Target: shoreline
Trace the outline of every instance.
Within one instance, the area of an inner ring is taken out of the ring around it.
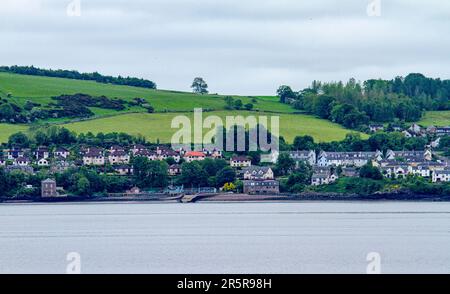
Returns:
[[[343,194],[305,193],[301,194],[258,195],[236,194],[197,195],[194,200],[186,203],[252,203],[277,202],[281,203],[286,202],[343,202],[347,201],[358,202],[381,202],[385,201],[400,202],[450,202],[450,195],[429,195],[417,194],[409,192],[399,192],[395,193],[381,193],[369,195]],[[37,200],[31,199],[10,199],[0,198],[0,204],[28,204],[32,203],[41,204],[64,203],[159,203],[183,203],[182,196],[177,197],[118,197],[90,198],[78,197],[56,198],[41,199]]]

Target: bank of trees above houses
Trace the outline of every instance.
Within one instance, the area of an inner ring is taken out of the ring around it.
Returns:
[[[351,78],[347,83],[339,82],[324,83],[319,81],[314,81],[311,86],[298,92],[293,91],[289,86],[281,86],[277,92],[281,103],[287,103],[298,109],[308,112],[343,125],[349,128],[365,130],[370,122],[389,122],[400,121],[411,122],[420,120],[424,110],[450,110],[450,80],[444,80],[428,78],[421,74],[410,74],[404,78],[399,76],[392,80],[370,80],[360,83]]]

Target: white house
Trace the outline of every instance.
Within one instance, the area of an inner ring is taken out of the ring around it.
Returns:
[[[112,151],[108,157],[108,159],[110,164],[128,164],[130,161],[130,155],[123,150],[114,150],[116,151]]]
[[[311,185],[315,186],[326,185],[333,183],[339,178],[336,174],[327,172],[323,172],[325,173],[317,173],[313,174],[311,181]]]
[[[322,167],[333,166],[350,166],[361,167],[365,165],[369,162],[373,160],[377,160],[378,161],[382,160],[382,155],[380,151],[374,152],[328,152],[322,151],[319,155],[318,162],[317,160],[317,165]]]
[[[308,163],[309,165],[314,166],[316,163],[316,154],[314,150],[311,150],[307,151],[295,151],[289,152],[289,156],[296,162],[297,167],[299,166],[300,162]]]
[[[401,158],[401,159],[405,159],[407,161],[419,161],[419,162],[424,160],[429,161],[431,161],[433,156],[432,151],[428,149],[429,150],[415,151],[396,151],[388,150],[386,154],[386,159],[391,160],[395,160]]]
[[[156,153],[158,161],[159,160],[165,160],[169,158],[172,158],[176,161],[174,162],[179,162],[181,158],[180,154],[177,152],[171,149],[164,147],[157,147]]]
[[[13,160],[17,158],[24,157],[24,152],[23,150],[19,148],[13,147],[12,149],[8,149],[4,150],[4,152],[6,155],[8,160]]]
[[[203,152],[191,151],[184,154],[184,158],[186,162],[201,161],[205,159],[206,157],[206,156]]]
[[[376,133],[374,132],[382,131],[384,130],[384,126],[381,124],[373,124],[369,125],[369,127],[370,131]]]
[[[26,166],[30,165],[31,161],[28,158],[24,157],[20,157],[14,160],[13,165],[18,166]]]
[[[416,124],[412,124],[410,128],[407,130],[411,133],[415,135],[421,135],[423,133],[423,129],[418,125]]]
[[[128,165],[115,165],[114,167],[114,171],[120,175],[129,175],[133,174],[133,167]]]
[[[139,152],[147,151],[147,148],[145,146],[138,144],[134,144],[131,150],[134,156],[135,155]]]
[[[96,150],[89,150],[83,157],[83,164],[86,165],[104,165],[105,163],[105,158],[102,151]]]
[[[280,153],[278,151],[274,150],[271,150],[273,151],[269,154],[261,154],[261,158],[260,162],[265,163],[271,163],[275,164],[277,161]]]
[[[54,156],[57,157],[59,157],[67,159],[70,155],[70,154],[69,150],[66,149],[62,147],[58,147],[54,152]]]
[[[432,177],[432,181],[433,183],[442,182],[450,182],[450,170],[444,170],[440,171],[434,171]]]
[[[436,135],[440,137],[442,136],[446,136],[450,135],[450,127],[448,126],[446,127],[437,127],[436,130]]]
[[[402,134],[407,138],[411,138],[414,136],[409,132],[411,131],[405,130],[401,132],[403,133]]]
[[[390,178],[395,177],[393,178],[405,177],[408,173],[409,175],[409,167],[406,165],[387,165],[389,166],[381,167],[382,174],[383,173],[386,177]]]
[[[38,160],[37,163],[38,166],[49,166],[49,162],[46,158],[42,158]]]
[[[427,167],[429,166],[420,166],[422,165],[414,166],[410,165],[408,168],[408,173],[412,175],[423,177],[427,177],[427,178],[431,177],[431,170]]]
[[[246,167],[250,167],[251,165],[251,159],[245,156],[233,156],[230,161],[230,166],[232,167],[239,168]]]
[[[248,167],[243,169],[243,173],[245,181],[246,180],[273,180],[274,178],[274,174],[271,168],[269,167],[265,167],[251,166],[253,167]]]
[[[46,159],[49,158],[50,153],[47,147],[43,147],[41,146],[36,150],[34,154],[36,159],[38,159],[38,160],[42,158]]]
[[[203,153],[208,157],[217,158],[222,158],[223,154],[223,152],[215,147],[207,146],[206,145],[203,149]]]
[[[149,159],[151,161],[157,160],[157,156],[156,152],[150,151],[146,149],[142,149],[140,150],[139,150],[134,153],[133,153],[135,157],[145,157]]]

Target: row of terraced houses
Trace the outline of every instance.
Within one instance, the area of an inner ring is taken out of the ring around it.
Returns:
[[[358,176],[357,170],[363,166],[369,163],[378,168],[385,177],[391,177],[396,178],[411,175],[419,176],[432,179],[433,182],[450,182],[450,160],[444,157],[436,156],[430,149],[421,151],[398,151],[388,150],[384,155],[381,151],[371,152],[329,152],[321,151],[317,156],[315,151],[299,151],[289,152],[290,157],[298,164],[301,162],[307,163],[313,167],[312,185],[320,185],[334,183],[338,178],[336,171],[336,167],[340,167],[344,176]]]
[[[162,145],[152,149],[138,144],[127,148],[115,145],[105,149],[97,147],[83,147],[76,154],[62,147],[50,149],[46,147],[40,147],[35,150],[16,148],[3,150],[3,154],[0,158],[0,166],[4,166],[7,171],[20,170],[26,172],[33,173],[36,167],[49,167],[52,173],[62,172],[74,166],[103,166],[109,164],[118,175],[133,175],[133,169],[130,163],[133,157],[145,157],[152,161],[172,158],[174,162],[168,169],[168,175],[175,176],[182,172],[180,162],[200,161],[209,158],[223,158],[223,151],[212,148],[205,148],[201,152],[195,151],[174,150]],[[323,185],[333,183],[340,177],[359,177],[358,169],[369,163],[380,169],[384,177],[404,177],[408,175],[414,175],[429,178],[434,182],[450,182],[450,164],[447,158],[436,156],[430,149],[421,151],[395,151],[389,150],[384,153],[379,151],[373,152],[328,152],[322,151],[317,153],[313,150],[287,152],[297,165],[303,162],[309,164],[313,169],[311,185]],[[279,193],[279,184],[270,167],[253,166],[251,159],[245,156],[233,156],[230,160],[230,166],[238,170],[238,174],[244,182],[244,192],[251,194]],[[280,153],[275,153],[271,157],[275,163]],[[339,174],[336,167],[340,167]]]

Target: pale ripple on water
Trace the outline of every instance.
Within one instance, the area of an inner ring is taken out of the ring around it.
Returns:
[[[293,203],[200,203],[196,204],[130,203],[102,203],[14,205],[0,205],[0,273],[64,273],[67,264],[66,257],[68,252],[79,252],[82,257],[82,273],[365,273],[367,265],[366,257],[369,252],[380,252],[382,259],[382,273],[450,273],[450,203],[410,202],[299,202]]]

